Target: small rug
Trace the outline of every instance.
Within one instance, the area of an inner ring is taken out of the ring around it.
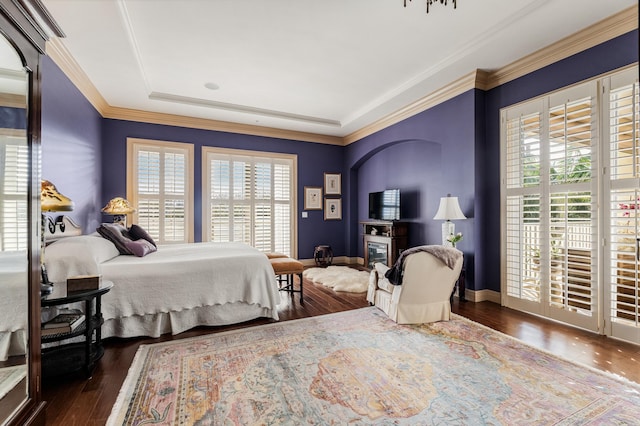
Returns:
[[[340,313],[272,324],[140,347],[107,423],[111,425],[219,425],[382,424],[405,425],[427,424],[466,425],[573,425],[636,424],[640,414],[640,385],[562,359],[530,347],[515,339],[457,316],[449,322],[412,326],[397,325],[374,306]]]
[[[358,270],[345,266],[329,266],[325,268],[310,268],[305,270],[303,274],[304,278],[311,280],[315,283],[319,283],[336,291],[343,292],[350,292],[359,293],[367,291],[369,280],[369,272]]]

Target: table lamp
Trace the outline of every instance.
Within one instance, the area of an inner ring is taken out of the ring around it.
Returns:
[[[45,265],[45,249],[46,245],[45,238],[45,224],[48,224],[50,233],[55,233],[57,224],[49,217],[44,214],[44,212],[51,212],[72,211],[74,207],[73,201],[59,192],[54,184],[46,180],[42,180],[41,183],[41,273],[42,277],[41,286],[41,294],[50,294],[53,290],[53,284],[49,281]],[[61,231],[62,229],[63,224],[61,224]]]
[[[452,197],[450,193],[445,197],[441,197],[439,207],[437,212],[433,219],[438,220],[446,220],[442,225],[442,245],[446,246],[453,247],[453,244],[446,240],[449,235],[455,235],[455,226],[452,220],[466,219],[459,206],[458,197]]]
[[[111,199],[107,204],[101,211],[106,214],[113,216],[113,223],[120,223],[126,227],[126,215],[133,213],[137,210],[132,207],[129,201],[121,197],[116,197]]]

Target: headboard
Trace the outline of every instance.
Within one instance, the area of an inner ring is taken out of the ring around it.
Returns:
[[[54,219],[46,215],[45,231],[44,234],[46,242],[51,242],[66,237],[82,235],[82,229],[72,218],[66,215],[61,215]]]

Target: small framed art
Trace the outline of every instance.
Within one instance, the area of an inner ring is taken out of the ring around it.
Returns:
[[[304,186],[304,210],[322,210],[322,187],[308,187]]]
[[[324,183],[325,191],[325,195],[341,195],[341,173],[325,173],[324,176],[325,185]]]
[[[325,198],[325,202],[324,217],[325,220],[342,220],[341,203],[341,198]]]

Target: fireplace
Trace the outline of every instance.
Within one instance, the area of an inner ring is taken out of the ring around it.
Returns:
[[[387,264],[388,254],[388,244],[376,242],[368,241],[367,244],[367,255],[368,263],[367,268],[372,269],[375,262]]]

